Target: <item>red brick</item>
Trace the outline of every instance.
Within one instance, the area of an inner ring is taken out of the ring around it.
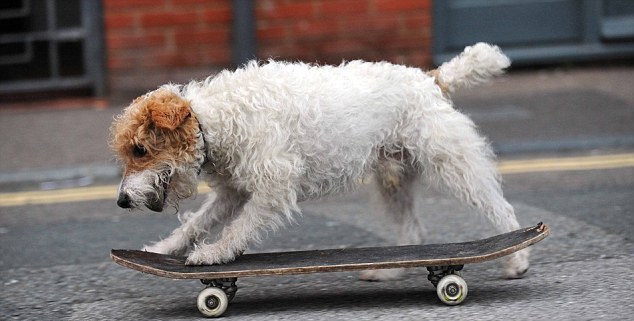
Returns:
[[[267,0],[256,2],[256,21],[259,57],[333,63],[338,64],[343,59],[389,60],[394,62],[417,66],[426,66],[430,64],[431,26],[431,0]],[[231,31],[232,9],[230,0],[103,0],[108,44],[108,68],[115,70],[129,69],[140,71],[152,68],[175,68],[189,66],[225,66],[231,63]]]
[[[233,15],[231,8],[216,8],[214,9],[207,9],[203,11],[203,21],[206,23],[228,23],[232,21]]]
[[[429,8],[429,1],[417,0],[376,0],[376,8],[379,13],[390,11],[399,11],[420,10]]]
[[[119,29],[130,28],[134,26],[136,19],[135,15],[131,14],[110,14],[105,16],[104,21],[105,26],[106,30],[110,31],[114,29]]]
[[[134,58],[130,57],[122,57],[118,56],[114,57],[111,55],[108,59],[107,63],[108,67],[108,69],[115,70],[119,70],[131,68],[135,66],[136,65],[136,61]]]
[[[351,1],[349,0],[347,1],[324,1],[319,4],[320,13],[325,16],[334,15],[359,14],[367,14],[369,11],[369,1],[365,0],[355,0]]]
[[[402,37],[398,37],[390,39],[385,41],[385,47],[391,50],[397,49],[400,51],[412,50],[413,51],[420,50],[424,49],[425,39],[422,35],[420,36]]]
[[[149,0],[104,0],[103,5],[105,9],[120,9],[124,8],[125,9],[133,8],[150,7],[157,7],[165,5],[165,1]]]
[[[362,17],[364,16],[348,19],[343,22],[343,29],[348,33],[357,34],[361,33],[369,36],[373,33],[380,32],[390,32],[395,34],[400,28],[400,23],[398,17],[394,16],[376,17]]]
[[[287,33],[287,28],[280,26],[275,26],[273,27],[257,27],[256,36],[259,41],[266,41],[271,40],[278,41],[286,37]]]
[[[176,31],[174,39],[175,39],[175,43],[178,47],[183,46],[197,46],[207,44],[228,44],[230,39],[230,34],[229,30],[205,30],[203,31]]]
[[[203,7],[222,7],[229,8],[231,5],[231,0],[170,0],[172,7],[194,6]]]
[[[310,2],[305,3],[296,3],[284,4],[274,3],[269,7],[260,6],[256,8],[256,19],[278,19],[301,18],[308,18],[314,16],[314,4]]]
[[[302,46],[295,44],[283,44],[277,43],[275,44],[263,45],[258,48],[258,57],[265,59],[269,58],[291,60],[302,59],[305,61],[309,61],[314,60],[314,56],[312,48],[309,46]]]
[[[338,34],[339,30],[338,22],[330,20],[303,20],[295,23],[292,28],[292,36],[296,38],[293,40],[304,40],[308,38],[313,39],[317,39],[325,37],[332,37]]]
[[[342,40],[337,40],[328,42],[323,44],[320,48],[320,52],[321,52],[327,55],[338,55],[349,54],[353,53],[357,54],[365,52],[369,49],[367,44],[363,41],[351,39],[344,39]]]
[[[146,14],[141,17],[141,22],[144,27],[169,27],[187,25],[196,25],[198,22],[198,14],[195,12],[178,12],[174,13],[166,12],[162,12],[160,13],[152,13]]]
[[[231,50],[227,48],[214,48],[208,49],[203,51],[201,55],[203,60],[206,64],[211,64],[223,66],[227,66],[231,63],[232,57]]]
[[[166,10],[165,0],[154,1],[150,0],[137,0],[133,1],[119,0],[104,0],[104,15],[107,16],[111,14],[122,13],[136,14],[139,15],[150,12],[158,12]]]
[[[414,15],[405,19],[405,24],[406,28],[411,29],[423,28],[427,28],[431,27],[431,15],[427,13],[425,13],[418,15]]]
[[[164,34],[160,33],[149,34],[141,36],[135,35],[130,35],[119,33],[109,33],[106,38],[108,50],[112,51],[117,50],[135,48],[146,48],[150,47],[155,48],[165,46],[166,38]]]
[[[160,53],[154,53],[146,55],[146,59],[142,59],[142,67],[167,67],[171,68],[176,67],[191,66],[195,65],[200,64],[201,60],[199,54],[194,51],[181,51],[183,52]]]

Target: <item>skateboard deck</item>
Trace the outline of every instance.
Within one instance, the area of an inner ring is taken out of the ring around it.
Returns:
[[[438,288],[440,280],[447,276],[457,277],[461,280],[453,280],[453,284],[462,282],[465,292],[460,298],[459,302],[446,302],[439,292],[439,298],[446,304],[459,304],[466,295],[466,284],[457,274],[464,264],[478,263],[502,257],[532,245],[544,239],[549,233],[549,227],[540,223],[535,226],[497,235],[484,239],[459,243],[337,249],[245,254],[228,264],[191,266],[185,265],[186,257],[166,255],[134,250],[111,250],[111,257],[115,262],[125,267],[153,275],[175,279],[200,279],[211,288],[221,288],[225,293],[229,289],[231,299],[236,290],[235,283],[236,278],[273,275],[283,275],[379,269],[423,267],[427,267],[431,276],[427,277]],[[218,316],[205,313],[199,303],[199,308],[206,316]],[[222,292],[213,294],[222,296]]]

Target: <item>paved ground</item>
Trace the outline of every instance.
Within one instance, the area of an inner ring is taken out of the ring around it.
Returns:
[[[457,308],[438,305],[433,287],[426,282],[425,270],[412,270],[404,280],[382,283],[358,282],[354,272],[286,277],[247,278],[239,280],[240,290],[226,317],[242,320],[326,319],[351,320],[412,320],[452,318],[482,320],[531,320],[549,318],[560,320],[602,320],[629,319],[632,314],[632,282],[634,212],[634,166],[607,169],[599,167],[584,171],[527,172],[505,175],[505,193],[515,207],[523,226],[547,221],[554,233],[534,248],[531,270],[525,279],[509,281],[499,279],[499,261],[467,267],[464,273],[470,285],[469,299]],[[193,300],[202,285],[192,281],[175,281],[143,275],[120,267],[108,259],[109,248],[138,248],[145,243],[165,235],[178,224],[175,216],[128,212],[118,208],[110,198],[68,203],[56,196],[39,205],[0,206],[0,314],[3,319],[25,320],[148,319],[194,319],[199,317]],[[489,85],[455,96],[458,107],[473,117],[506,160],[532,159],[546,156],[564,160],[568,157],[633,153],[634,147],[634,92],[630,81],[634,78],[634,67],[613,67],[570,70],[518,71]],[[107,147],[108,125],[122,105],[105,108],[54,109],[48,108],[0,110],[0,192],[0,202],[13,192],[98,185],[116,186],[118,169]],[[383,245],[394,243],[394,231],[378,213],[372,188],[366,187],[353,194],[303,204],[304,216],[297,224],[275,234],[254,251]],[[470,240],[496,233],[481,218],[434,188],[424,188],[418,203],[429,232],[429,243]],[[201,198],[183,204],[183,208],[194,208],[201,202]],[[125,101],[120,95],[113,101]]]
[[[523,225],[528,226],[540,221],[548,222],[553,234],[534,248],[531,268],[527,277],[520,280],[501,280],[499,262],[467,266],[463,273],[471,288],[467,302],[457,308],[442,306],[437,301],[433,287],[427,282],[425,269],[411,270],[406,279],[382,283],[358,282],[356,273],[341,273],[280,277],[245,278],[238,281],[240,289],[226,316],[242,320],[299,319],[304,320],[334,318],[341,320],[417,320],[429,318],[467,318],[477,320],[531,320],[554,317],[560,320],[602,320],[627,319],[631,313],[631,266],[634,262],[632,244],[624,234],[607,230],[569,213],[566,204],[547,202],[538,206],[530,205],[531,200],[522,198],[528,174],[508,177],[507,190]],[[131,214],[117,209],[112,200],[92,202],[2,209],[1,218],[30,212],[29,222],[3,223],[5,231],[0,235],[0,249],[3,255],[0,259],[0,309],[6,319],[24,320],[57,319],[83,320],[90,319],[116,320],[149,319],[166,320],[199,318],[194,300],[202,285],[195,281],[177,281],[148,276],[125,269],[109,261],[107,255],[109,248],[139,248],[143,243],[166,235],[177,222],[171,215]],[[369,187],[348,196],[303,204],[304,216],[297,224],[275,234],[254,251],[381,245],[394,243],[394,231],[372,206],[373,192]],[[429,190],[418,200],[432,242],[470,240],[496,233],[469,210],[442,194]],[[626,174],[633,178],[631,168],[620,172],[602,171],[610,181]],[[558,186],[592,195],[597,194],[587,187],[563,184]],[[612,212],[590,202],[585,206],[603,212]],[[630,207],[626,214],[632,215],[633,200],[621,204]],[[75,218],[65,217],[61,212],[74,213]],[[625,188],[634,187],[634,180],[630,179]],[[186,205],[194,208],[198,200]],[[560,178],[571,176],[560,173]]]

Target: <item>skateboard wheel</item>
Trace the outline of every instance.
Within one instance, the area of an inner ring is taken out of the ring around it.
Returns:
[[[451,305],[457,305],[461,303],[467,296],[468,290],[467,284],[463,278],[455,274],[451,274],[443,277],[439,282],[436,289],[438,297],[444,304]]]
[[[218,288],[214,287],[208,287],[201,291],[198,296],[197,301],[197,306],[199,310],[204,316],[209,317],[218,317],[222,315],[226,310],[228,306],[229,302],[228,298],[224,291]]]

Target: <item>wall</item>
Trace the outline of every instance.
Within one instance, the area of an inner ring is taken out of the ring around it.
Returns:
[[[430,62],[431,25],[430,12],[430,0],[379,0],[335,1],[331,0],[309,1],[257,0],[257,36],[260,58],[273,57],[332,63],[339,63],[343,59],[387,60],[392,62],[423,66]]]
[[[418,66],[428,66],[431,60],[431,0],[256,0],[256,17],[258,58],[265,59],[269,57],[325,63],[339,63],[343,59],[384,60]],[[104,14],[108,68],[111,73],[136,73],[147,70],[203,66],[214,68],[230,67],[231,61],[231,25],[232,13],[230,0],[104,0]]]
[[[166,68],[206,65],[223,66],[229,65],[231,59],[230,38],[231,9],[229,0],[104,0],[104,19],[108,69],[112,71],[148,69],[159,67]]]

